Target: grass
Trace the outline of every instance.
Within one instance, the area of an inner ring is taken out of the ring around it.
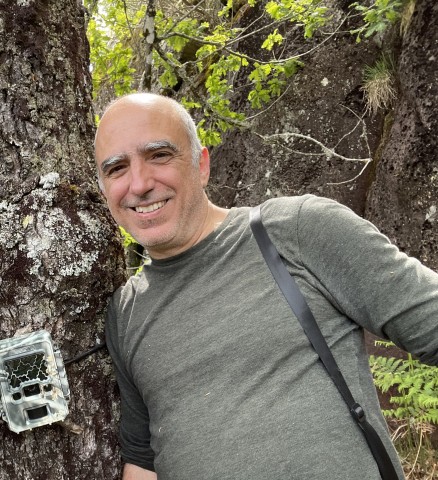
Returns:
[[[391,107],[396,95],[394,72],[395,69],[393,61],[391,57],[384,55],[372,66],[366,66],[364,73],[364,81],[361,89],[365,95],[367,113],[374,115],[380,110],[387,110]]]
[[[387,421],[392,434],[392,439],[402,462],[406,480],[438,480],[438,451],[432,439],[438,432],[436,425],[411,421],[391,419]]]

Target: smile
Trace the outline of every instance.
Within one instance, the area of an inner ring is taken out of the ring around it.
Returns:
[[[166,201],[162,201],[146,206],[141,206],[135,207],[135,211],[139,213],[149,213],[159,209],[163,207],[166,203]]]

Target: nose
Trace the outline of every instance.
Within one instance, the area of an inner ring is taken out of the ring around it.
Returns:
[[[129,189],[130,193],[139,197],[154,189],[155,183],[153,172],[153,167],[146,162],[143,158],[132,159],[130,166],[130,180]]]

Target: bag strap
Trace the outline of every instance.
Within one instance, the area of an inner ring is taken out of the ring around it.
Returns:
[[[399,477],[384,445],[378,434],[368,422],[363,408],[355,401],[337,364],[326,342],[304,297],[301,293],[294,279],[289,273],[275,247],[271,241],[264,227],[261,219],[260,206],[250,209],[250,225],[255,238],[263,256],[275,280],[302,327],[312,346],[318,355],[349,409],[350,413],[362,431],[378,466],[381,476],[383,480],[399,480]]]

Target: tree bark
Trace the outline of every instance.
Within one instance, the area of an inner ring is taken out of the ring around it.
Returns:
[[[0,338],[8,338],[16,334],[44,329],[49,331],[66,359],[73,357],[103,340],[103,315],[109,295],[123,280],[123,254],[112,222],[96,186],[92,152],[94,121],[91,105],[91,83],[88,64],[88,45],[85,34],[85,11],[78,0],[51,1],[47,0],[0,1]],[[65,423],[41,427],[18,434],[11,432],[5,423],[0,422],[0,480],[117,479],[120,471],[117,441],[118,399],[109,358],[104,350],[66,368],[71,391],[70,412]]]
[[[140,91],[150,92],[152,84],[152,75],[153,53],[154,43],[156,42],[155,19],[156,13],[154,0],[149,0],[146,12],[144,29],[143,33],[144,41],[144,54],[145,58],[144,67],[144,71],[141,78],[140,87]]]
[[[432,269],[438,270],[438,159],[437,155],[438,141],[438,116],[436,105],[438,94],[438,72],[435,61],[438,57],[438,3],[430,0],[417,0],[413,14],[405,35],[402,39],[397,74],[399,89],[399,97],[393,113],[393,119],[381,157],[376,168],[376,179],[369,193],[366,215],[405,251],[419,259]]]
[[[288,23],[282,32],[285,42],[282,54],[286,57],[301,55],[305,66],[287,80],[288,84],[283,95],[275,100],[272,105],[252,120],[252,129],[264,136],[285,133],[294,133],[310,137],[345,157],[367,159],[380,142],[382,114],[372,118],[363,114],[366,107],[361,89],[364,66],[373,64],[380,53],[380,47],[372,40],[364,38],[359,45],[355,36],[347,33],[358,26],[358,17],[352,17],[342,24],[341,32],[328,39],[326,33],[335,32],[345,15],[341,7],[336,7],[336,2],[323,2],[325,6],[331,6],[332,20],[311,39],[304,38],[304,32],[297,26]],[[264,142],[250,131],[239,132],[231,131],[223,136],[225,142],[212,150],[212,168],[209,193],[212,200],[222,206],[253,205],[273,197],[311,193],[335,199],[348,206],[360,215],[364,214],[367,191],[372,177],[373,163],[359,176],[363,163],[346,162],[326,153],[312,142],[294,138],[289,144]],[[247,99],[249,87],[244,88],[239,84],[247,81],[240,78],[236,83],[233,106],[250,116],[255,115]],[[242,53],[258,58],[263,55],[262,40],[258,35],[240,40],[239,49]],[[261,15],[266,2],[258,2],[254,8],[247,11],[240,20],[239,27],[244,28],[251,24]]]

